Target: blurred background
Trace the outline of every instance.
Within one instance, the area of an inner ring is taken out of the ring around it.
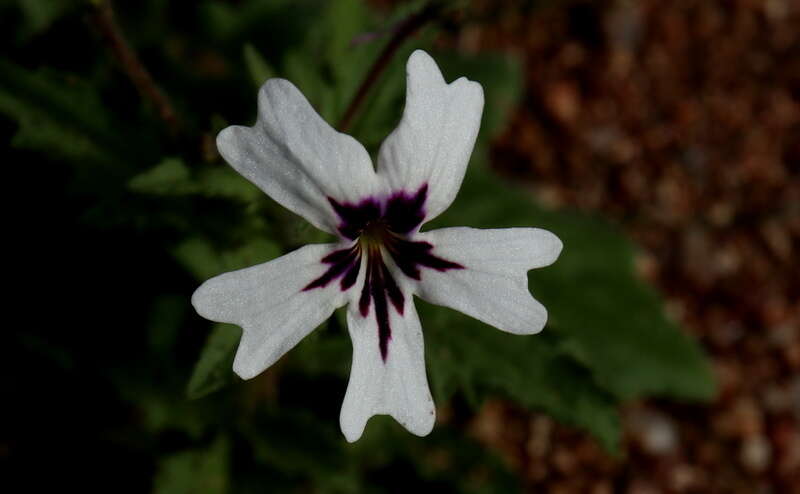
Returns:
[[[0,4],[0,160],[11,174],[9,247],[14,295],[5,302],[27,316],[6,326],[0,459],[5,488],[164,493],[285,492],[406,492],[410,487],[469,493],[800,493],[800,187],[800,4],[794,0],[420,1],[229,0],[171,1],[3,0]],[[337,426],[352,353],[340,312],[268,370],[247,383],[232,375],[231,364],[241,330],[196,316],[188,301],[198,284],[216,274],[269,260],[325,236],[281,208],[225,165],[213,144],[219,129],[255,120],[257,88],[269,77],[283,77],[295,83],[328,122],[358,138],[373,154],[403,112],[405,59],[416,47],[431,52],[449,80],[464,76],[482,83],[487,97],[481,133],[460,195],[449,211],[429,226],[536,226],[553,230],[566,245],[557,264],[530,273],[531,291],[551,312],[547,329],[535,337],[513,337],[449,310],[418,303],[425,334],[427,367],[439,419],[431,436],[417,439],[387,417],[374,417],[360,442],[347,444]]]

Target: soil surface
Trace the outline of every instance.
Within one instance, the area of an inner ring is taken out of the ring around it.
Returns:
[[[585,435],[499,401],[487,404],[471,426],[474,435],[501,453],[524,479],[531,493],[800,493],[800,221],[800,3],[793,0],[556,2],[544,8],[523,9],[518,1],[484,1],[472,6],[485,21],[461,28],[456,41],[465,51],[501,50],[519,53],[525,64],[525,95],[506,132],[494,142],[493,165],[504,174],[528,181],[538,199],[552,205],[600,211],[621,225],[642,248],[637,264],[642,275],[665,295],[669,312],[700,340],[713,360],[721,393],[711,406],[650,401],[630,404],[623,412],[626,434],[623,457],[611,458]]]

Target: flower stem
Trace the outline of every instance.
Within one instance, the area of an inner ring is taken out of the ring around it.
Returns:
[[[148,71],[124,36],[120,27],[116,20],[110,0],[91,1],[95,9],[91,17],[103,40],[118,62],[125,73],[132,82],[143,99],[149,101],[156,109],[159,116],[169,130],[172,135],[177,135],[179,128],[178,118],[169,99],[157,85]]]
[[[393,35],[371,67],[361,84],[337,126],[341,132],[345,132],[349,129],[356,114],[365,100],[369,91],[388,66],[395,53],[405,40],[437,15],[442,5],[439,1],[431,1],[423,8],[400,23],[396,29]]]

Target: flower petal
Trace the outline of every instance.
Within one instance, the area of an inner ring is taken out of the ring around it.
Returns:
[[[352,443],[360,438],[370,417],[377,414],[389,414],[408,430],[419,436],[425,436],[432,430],[435,420],[435,409],[427,381],[424,356],[424,343],[421,326],[413,301],[409,298],[406,302],[402,316],[394,310],[389,311],[392,334],[384,362],[379,347],[379,331],[373,308],[365,318],[359,312],[357,303],[350,303],[347,316],[348,326],[353,345],[353,356],[350,378],[340,415],[340,426],[347,440]]]
[[[303,291],[306,285],[323,274],[328,266],[319,261],[338,246],[328,244],[306,246],[266,263],[220,275],[207,281],[196,290],[192,298],[192,304],[201,316],[214,321],[236,324],[243,328],[242,338],[237,351],[234,363],[234,371],[244,379],[249,379],[262,372],[330,316],[335,309],[345,304],[346,298],[337,283],[319,289]]]
[[[418,50],[412,54],[407,63],[406,105],[400,124],[383,142],[379,152],[378,163],[379,174],[387,181],[390,190],[416,191],[426,184],[429,188],[426,206],[426,221],[436,217],[452,203],[460,187],[479,129],[484,100],[481,85],[462,77],[451,84],[447,84],[433,59],[425,52]]]
[[[221,131],[217,138],[218,149],[227,162],[241,174],[286,208],[302,216],[315,226],[330,233],[335,232],[338,220],[327,197],[341,201],[354,201],[378,192],[378,181],[369,156],[363,146],[350,136],[337,132],[319,116],[299,90],[289,81],[281,79],[269,79],[259,91],[259,117],[254,127],[232,126]]]
[[[430,302],[457,310],[509,333],[520,334],[531,334],[539,332],[545,325],[548,311],[528,292],[527,270],[545,266],[555,261],[561,251],[562,243],[555,235],[546,230],[531,228],[516,228],[483,230],[463,227],[442,229],[420,234],[415,239],[431,242],[435,254],[462,265],[464,269],[441,272],[433,270],[425,270],[416,290],[420,297]]]

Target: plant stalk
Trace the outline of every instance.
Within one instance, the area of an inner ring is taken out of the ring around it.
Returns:
[[[113,7],[110,0],[92,1],[94,11],[91,18],[103,40],[139,93],[141,98],[151,103],[172,135],[177,135],[180,125],[175,111],[169,99],[154,81],[150,73],[142,63],[137,54],[125,37],[115,17]]]
[[[388,66],[395,53],[405,40],[438,14],[441,8],[441,3],[437,1],[432,1],[419,11],[406,19],[396,28],[393,35],[369,70],[337,126],[340,132],[346,132],[352,124],[355,116],[362,105],[371,89]]]

